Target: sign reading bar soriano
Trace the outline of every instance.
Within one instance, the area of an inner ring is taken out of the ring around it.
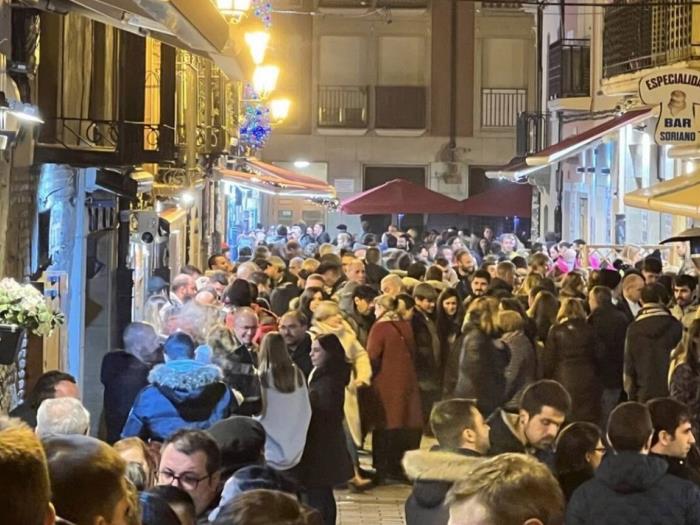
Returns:
[[[690,145],[700,143],[700,133],[697,128],[695,114],[695,105],[700,103],[700,71],[684,69],[685,70],[669,70],[652,73],[642,78],[640,85],[640,96],[644,104],[651,106],[660,106],[661,111],[659,116],[655,134],[655,139],[658,144],[667,145]]]

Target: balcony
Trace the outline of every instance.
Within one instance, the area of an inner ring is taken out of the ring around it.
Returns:
[[[371,10],[381,8],[387,8],[403,10],[425,10],[428,5],[428,0],[318,0],[318,6],[322,9],[354,9]]]
[[[426,88],[422,86],[375,86],[374,90],[375,98],[375,112],[374,127],[378,134],[395,134],[398,129],[410,134],[422,134],[426,127]]]
[[[556,99],[582,97],[590,97],[590,41],[586,39],[566,39],[552,43],[549,48],[548,87],[549,100]]]
[[[318,95],[318,127],[343,130],[366,130],[368,126],[368,87],[354,86],[319,86]]]
[[[693,6],[689,3],[670,3],[666,5],[649,5],[642,3],[632,5],[624,0],[616,0],[604,10],[603,77],[607,79],[620,75],[638,72],[645,69],[667,65],[686,60],[694,57],[692,36],[693,14]]]
[[[549,113],[523,112],[518,116],[516,134],[516,157],[525,157],[541,150],[550,145],[549,138]]]
[[[482,88],[481,99],[481,127],[488,129],[500,129],[515,128],[518,117],[522,112],[526,111],[527,105],[527,90],[518,88]]]

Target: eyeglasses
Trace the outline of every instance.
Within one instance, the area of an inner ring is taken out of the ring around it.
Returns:
[[[186,490],[196,490],[200,482],[212,477],[210,474],[197,479],[196,475],[187,473],[179,476],[169,470],[159,471],[159,479],[161,484],[172,485],[176,482],[181,487]]]

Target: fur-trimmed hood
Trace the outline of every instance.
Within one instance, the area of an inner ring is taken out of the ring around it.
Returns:
[[[192,360],[186,360],[175,360],[154,367],[149,374],[148,379],[150,383],[176,390],[187,391],[192,391],[222,380],[222,372],[218,366],[205,364]]]
[[[486,459],[473,453],[474,455],[443,450],[416,450],[407,452],[404,456],[402,463],[406,474],[409,479],[417,481],[440,481],[452,483],[468,476],[473,469]]]

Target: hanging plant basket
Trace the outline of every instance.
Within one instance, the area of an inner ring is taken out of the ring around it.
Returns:
[[[17,325],[0,324],[0,364],[7,365],[14,363],[21,348],[22,342],[26,331],[21,327]]]

